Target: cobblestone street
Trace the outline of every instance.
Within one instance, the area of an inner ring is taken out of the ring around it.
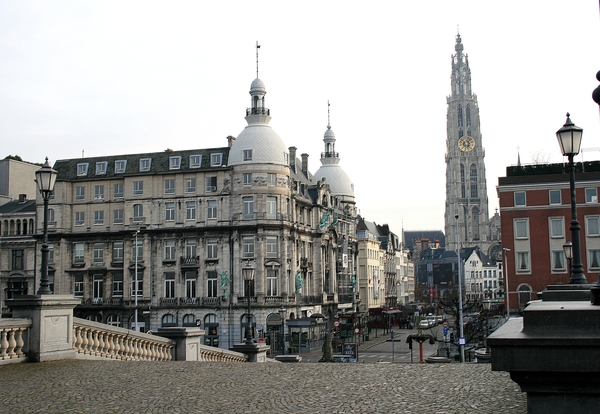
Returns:
[[[187,362],[132,362],[65,360],[53,362],[16,364],[0,366],[0,381],[2,392],[0,403],[3,412],[10,413],[199,413],[318,413],[526,413],[526,396],[505,372],[492,372],[490,364],[356,364],[330,363],[294,364],[266,363],[262,364]]]

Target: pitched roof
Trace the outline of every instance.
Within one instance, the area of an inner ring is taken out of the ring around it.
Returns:
[[[36,200],[29,200],[22,202],[15,200],[4,204],[0,206],[0,214],[26,213],[36,213]]]

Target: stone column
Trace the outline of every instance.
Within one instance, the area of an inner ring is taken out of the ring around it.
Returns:
[[[73,348],[73,308],[82,302],[71,295],[28,295],[5,301],[7,305],[12,309],[14,318],[29,318],[33,321],[29,336],[29,348],[27,352],[29,361],[34,362],[75,358],[75,352]]]
[[[176,342],[175,355],[174,360],[181,361],[200,361],[200,347],[202,338],[205,334],[205,331],[196,327],[168,327],[164,328],[158,328],[156,335],[174,340]]]

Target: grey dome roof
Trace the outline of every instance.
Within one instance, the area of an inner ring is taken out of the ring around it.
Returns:
[[[251,85],[250,92],[251,93],[260,91],[266,93],[266,88],[264,83],[258,78],[256,78],[252,83]]]
[[[318,181],[325,177],[325,183],[329,184],[331,191],[333,195],[354,197],[354,191],[353,186],[349,177],[343,169],[338,164],[326,164],[321,166],[314,176]]]
[[[324,139],[335,139],[335,135],[333,131],[328,127],[324,135]]]
[[[244,164],[270,164],[287,165],[286,155],[288,151],[279,135],[269,126],[264,124],[251,124],[246,127],[238,136],[230,149],[228,163],[230,166]],[[248,161],[244,161],[244,150],[252,149],[252,159]]]

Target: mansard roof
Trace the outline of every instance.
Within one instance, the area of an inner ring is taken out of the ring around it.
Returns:
[[[13,200],[0,206],[0,214],[28,213],[36,213],[36,200],[27,200],[23,202],[17,200]]]

